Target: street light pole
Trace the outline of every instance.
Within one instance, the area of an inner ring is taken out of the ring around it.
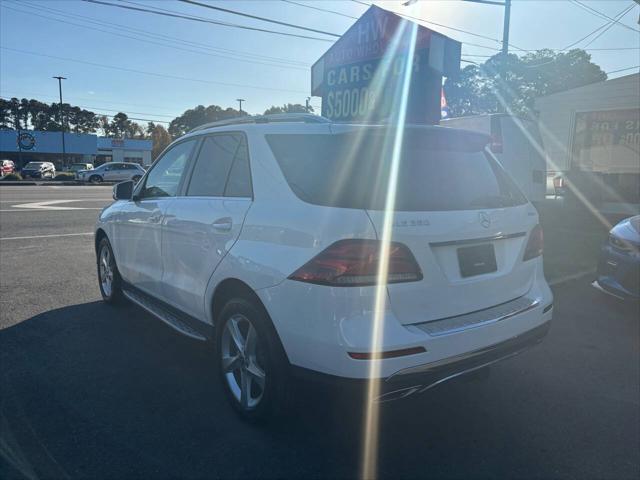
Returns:
[[[237,98],[239,99],[235,99],[239,102],[239,111],[241,115],[243,113],[242,108],[242,102],[246,100],[244,99],[243,99]]]
[[[62,87],[61,84],[62,80],[66,80],[66,77],[59,76],[51,77],[58,80],[59,86],[59,98],[60,118],[60,122],[62,137],[62,163],[63,169],[66,165],[66,159],[65,136],[65,129],[63,113]]]

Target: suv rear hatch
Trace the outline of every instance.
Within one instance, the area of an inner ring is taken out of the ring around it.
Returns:
[[[268,135],[267,139],[292,189],[303,201],[332,207],[362,209],[367,212],[376,230],[378,237],[382,239],[386,207],[393,211],[391,241],[404,243],[411,250],[423,274],[423,280],[389,284],[387,288],[391,307],[402,324],[412,324],[459,315],[504,303],[527,293],[532,286],[534,264],[521,261],[528,234],[536,223],[535,213],[516,186],[485,147],[489,139],[486,135],[440,127],[407,126],[403,132],[383,127],[359,127],[342,125],[332,127],[336,133],[329,135]],[[400,154],[393,157],[393,144],[397,135],[402,135]],[[390,182],[393,163],[397,162],[397,182]],[[387,205],[387,192],[394,199]]]

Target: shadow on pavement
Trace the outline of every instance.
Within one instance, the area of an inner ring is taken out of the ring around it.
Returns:
[[[0,398],[0,478],[342,478],[355,476],[359,469],[362,405],[341,406],[307,388],[298,392],[300,404],[288,419],[277,425],[254,427],[239,421],[227,404],[213,369],[213,355],[208,345],[182,337],[134,306],[112,307],[97,301],[46,312],[0,332],[0,367],[2,388]],[[489,380],[446,384],[417,399],[389,404],[381,414],[380,476],[385,478],[414,477],[484,478],[488,477],[607,476],[608,471],[596,469],[617,459],[615,452],[605,459],[590,459],[584,448],[602,451],[600,442],[590,443],[602,428],[587,429],[584,425],[601,404],[589,405],[583,413],[576,413],[575,402],[585,394],[565,392],[550,355],[554,342],[549,342],[495,368]],[[624,448],[619,453],[628,462],[617,473],[633,471]],[[614,411],[615,419],[626,413]]]

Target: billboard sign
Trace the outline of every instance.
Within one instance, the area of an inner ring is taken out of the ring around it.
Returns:
[[[408,83],[407,121],[414,123],[439,123],[442,77],[456,73],[459,69],[461,44],[438,33],[416,24],[388,11],[372,6],[312,67],[312,95],[323,97],[322,115],[335,121],[349,122],[354,121],[376,122],[391,118],[403,94],[406,75],[410,76]]]
[[[576,112],[575,116],[572,149],[572,167],[579,170],[606,173],[640,173],[640,110],[636,108],[582,112]]]

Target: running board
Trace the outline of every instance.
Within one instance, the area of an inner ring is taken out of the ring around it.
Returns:
[[[207,338],[190,326],[169,310],[144,293],[124,288],[123,293],[125,297],[182,334],[201,341],[206,341]]]

